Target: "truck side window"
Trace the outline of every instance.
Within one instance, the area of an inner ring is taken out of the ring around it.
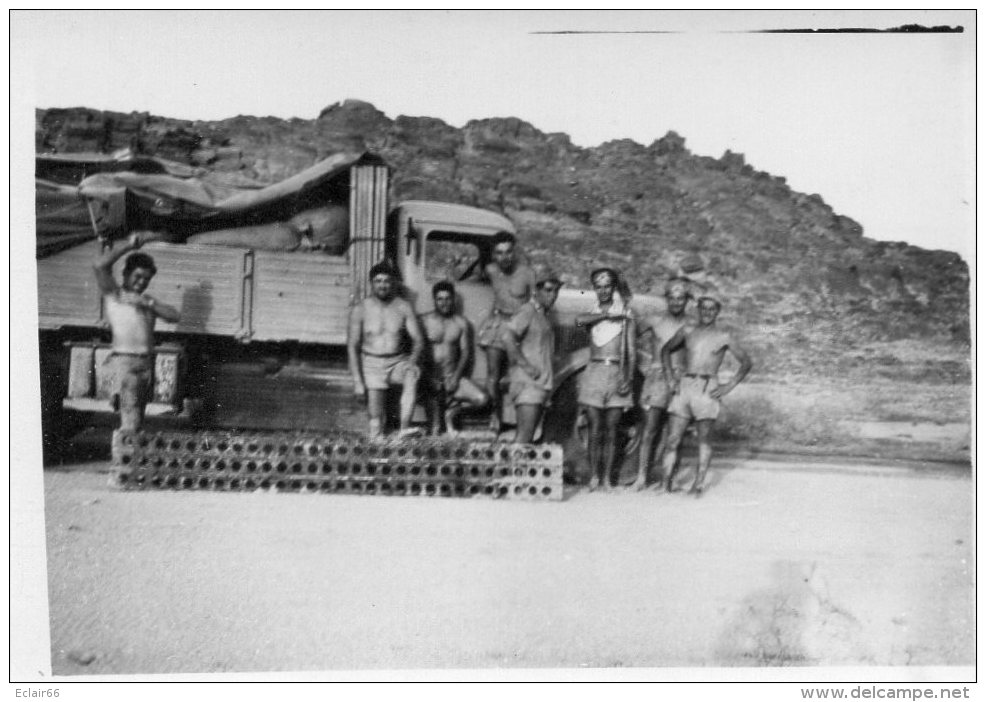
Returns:
[[[479,248],[474,243],[458,241],[447,241],[436,238],[429,237],[427,243],[425,251],[425,276],[430,280],[441,280],[446,279],[455,282],[467,280],[478,280],[481,272]]]

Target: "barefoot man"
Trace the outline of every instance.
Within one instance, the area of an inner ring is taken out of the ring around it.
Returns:
[[[638,326],[638,345],[649,354],[651,364],[642,370],[645,378],[639,402],[644,414],[644,423],[639,452],[638,476],[633,486],[637,491],[646,487],[655,439],[661,437],[667,415],[667,408],[671,398],[669,387],[665,380],[661,359],[661,349],[686,323],[685,309],[690,296],[687,281],[680,278],[673,278],[665,286],[666,313],[650,315],[641,320]],[[679,378],[684,366],[684,353],[680,349],[672,355],[672,373]],[[659,461],[667,442],[663,439],[658,442],[656,456]]]
[[[511,318],[531,297],[535,288],[535,275],[530,267],[517,261],[515,237],[508,232],[498,232],[493,239],[493,261],[484,267],[484,276],[491,282],[494,298],[491,313],[478,329],[477,338],[479,346],[485,350],[487,362],[487,391],[491,399],[491,430],[499,434],[501,408],[500,385],[506,353],[502,339],[502,329]]]
[[[118,285],[113,276],[112,266],[125,254],[140,248],[143,242],[139,234],[133,234],[126,245],[111,250],[95,262],[94,270],[98,286],[103,296],[104,308],[112,333],[112,362],[114,366],[122,430],[137,431],[142,426],[146,404],[151,399],[154,362],[154,326],[157,317],[176,324],[181,314],[173,307],[156,300],[145,292],[156,272],[154,260],[149,254],[138,252],[130,253],[125,262],[122,274],[122,285]]]
[[[426,352],[424,356],[426,404],[428,408],[432,436],[440,433],[441,415],[444,415],[446,431],[451,434],[456,434],[455,417],[465,408],[478,409],[485,407],[489,400],[485,392],[464,375],[471,361],[472,353],[471,329],[467,320],[455,311],[455,287],[450,281],[441,281],[432,286],[434,310],[421,316],[421,321],[426,342]]]
[[[668,410],[671,416],[664,462],[665,490],[673,492],[674,469],[681,441],[691,419],[696,420],[699,446],[698,470],[691,489],[692,493],[701,494],[711,459],[710,432],[719,411],[721,398],[733,390],[746,376],[752,368],[752,362],[748,355],[738,344],[732,332],[717,326],[716,322],[722,303],[714,292],[706,291],[698,297],[698,325],[686,324],[662,347],[661,356],[666,383],[673,389],[674,395]],[[718,383],[718,371],[727,350],[740,362],[740,367],[731,380],[721,387]],[[682,346],[685,351],[685,370],[679,382],[673,375],[672,353]]]
[[[631,387],[636,355],[635,344],[636,330],[628,299],[621,294],[618,299],[614,296],[619,282],[618,272],[610,268],[598,268],[590,276],[598,301],[592,312],[578,315],[575,321],[577,326],[590,327],[590,361],[580,380],[578,400],[585,410],[589,427],[589,461],[592,472],[589,489],[609,488],[615,479],[617,427],[624,411],[633,405]]]
[[[369,272],[372,294],[357,304],[351,312],[348,331],[347,345],[350,371],[354,382],[354,393],[360,397],[367,395],[370,437],[377,437],[383,434],[387,391],[391,385],[401,385],[400,414],[400,436],[410,434],[420,372],[417,364],[424,343],[418,320],[410,303],[397,295],[397,275],[389,264],[381,262],[373,266]],[[405,334],[411,341],[410,354],[404,351]]]
[[[549,270],[544,268],[536,275],[534,299],[522,305],[518,311],[503,327],[502,336],[503,344],[511,362],[510,375],[510,397],[516,408],[517,422],[516,443],[531,443],[553,388],[554,331],[548,314],[557,299],[562,282]]]

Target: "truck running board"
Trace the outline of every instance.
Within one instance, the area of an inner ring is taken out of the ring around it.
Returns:
[[[113,475],[110,482],[123,489],[137,489],[305,492],[309,493],[502,498],[532,500],[562,500],[563,451],[556,444],[530,445],[438,437],[369,439],[360,435],[337,433],[286,433],[209,430],[196,432],[181,431],[131,432],[116,430],[112,442]]]

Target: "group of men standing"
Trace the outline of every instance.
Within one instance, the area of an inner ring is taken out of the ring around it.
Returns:
[[[349,321],[347,348],[355,395],[367,398],[370,436],[384,433],[388,388],[402,385],[399,416],[401,436],[417,432],[411,421],[419,396],[425,400],[431,433],[454,432],[460,411],[489,409],[492,431],[500,433],[501,381],[508,372],[508,396],[516,411],[516,442],[532,443],[554,389],[554,331],[549,315],[563,282],[548,269],[537,270],[517,260],[514,236],[502,231],[493,240],[493,259],[482,271],[494,290],[492,310],[478,330],[478,343],[487,361],[487,388],[479,388],[469,377],[473,347],[470,323],[456,311],[454,284],[441,280],[432,289],[434,310],[419,316],[410,302],[399,294],[398,273],[385,262],[370,269],[371,294],[354,306]],[[710,432],[720,410],[720,400],[745,378],[753,365],[730,331],[715,325],[722,302],[709,288],[694,294],[685,278],[670,279],[665,288],[666,312],[638,318],[630,306],[629,288],[615,269],[603,267],[590,272],[596,300],[593,310],[576,316],[575,324],[589,330],[589,362],[580,379],[578,400],[588,422],[588,447],[592,489],[609,489],[618,480],[618,428],[624,413],[634,406],[633,385],[638,356],[649,360],[639,369],[645,380],[637,402],[644,413],[636,488],[648,486],[653,453],[662,457],[661,485],[672,492],[680,443],[692,420],[697,426],[699,465],[691,490],[701,493],[711,458]],[[152,257],[136,250],[144,242],[135,234],[126,245],[105,254],[93,265],[113,334],[113,358],[117,368],[122,429],[139,430],[151,388],[154,322],[157,316],[176,323],[179,311],[148,296],[146,290],[156,271]],[[719,385],[719,370],[727,350],[739,361],[739,369],[727,383]],[[112,266],[124,253],[130,253],[124,265],[122,285],[113,280]],[[685,314],[689,299],[697,301],[697,321]]]
[[[356,306],[351,316],[348,340],[349,362],[356,394],[367,396],[371,436],[383,433],[386,392],[391,385],[401,385],[400,434],[415,433],[410,423],[419,392],[425,398],[431,433],[456,432],[456,418],[463,409],[489,409],[491,430],[500,432],[501,382],[507,371],[509,399],[516,409],[516,442],[532,442],[553,392],[554,331],[549,316],[563,282],[548,269],[535,269],[517,260],[515,238],[504,231],[493,240],[493,260],[483,269],[495,295],[491,311],[477,331],[477,342],[487,358],[487,380],[485,390],[471,382],[467,373],[473,359],[469,322],[456,311],[454,284],[442,280],[432,288],[434,310],[418,317],[409,302],[397,294],[397,273],[383,262],[370,269],[371,295]],[[679,447],[689,424],[696,422],[700,463],[690,490],[701,493],[711,458],[710,430],[719,412],[720,400],[746,377],[753,363],[729,330],[715,326],[722,304],[716,293],[707,289],[694,294],[685,278],[673,278],[665,288],[666,312],[638,318],[631,308],[629,290],[616,269],[601,267],[590,274],[597,301],[592,311],[576,316],[575,325],[589,329],[590,362],[580,378],[578,400],[588,422],[588,443],[591,489],[609,489],[618,480],[618,428],[624,413],[634,406],[633,384],[638,355],[649,360],[640,370],[645,379],[638,401],[644,416],[635,489],[647,487],[655,449],[663,464],[658,483],[673,492]],[[740,364],[732,379],[720,386],[717,374],[728,350]],[[692,320],[685,312],[691,298],[697,300],[698,320]],[[410,352],[402,350],[403,334],[411,340]]]

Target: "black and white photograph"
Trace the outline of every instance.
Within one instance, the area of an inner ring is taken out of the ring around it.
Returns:
[[[10,10],[11,166],[10,682],[33,697],[82,683],[259,682],[653,682],[670,699],[726,692],[763,699],[976,697],[975,283],[976,11],[180,10]]]

